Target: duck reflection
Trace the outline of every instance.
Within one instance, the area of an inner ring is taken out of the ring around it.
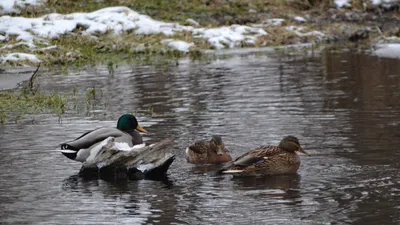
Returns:
[[[121,194],[123,193],[127,193],[132,190],[134,182],[129,182],[129,180],[103,180],[91,178],[82,177],[78,175],[72,175],[63,181],[62,188],[65,191],[78,192],[87,194],[91,195],[94,192],[100,191],[104,197],[113,196],[117,193]]]
[[[124,193],[132,190],[132,185],[138,181],[133,181],[126,179],[119,179],[115,180],[111,179],[100,179],[88,177],[82,177],[78,175],[73,175],[63,180],[62,189],[66,191],[78,192],[79,191],[85,193],[91,192],[90,189],[94,189],[96,187],[102,191],[105,196],[108,196],[107,191],[111,189],[112,192]],[[167,176],[160,179],[154,179],[150,181],[158,182],[163,185],[167,188],[171,188],[173,185],[173,181]],[[113,196],[113,193],[109,194]]]
[[[207,174],[214,175],[216,171],[220,170],[223,166],[223,164],[203,164],[201,165],[197,165],[190,168],[190,173],[197,174]]]
[[[278,197],[286,199],[295,199],[300,198],[300,184],[301,176],[298,174],[289,174],[285,175],[264,176],[254,177],[233,177],[232,180],[235,189],[240,190],[245,190],[247,194],[252,195],[259,197]]]
[[[152,223],[159,220],[164,221],[168,221],[172,223],[177,222],[176,217],[177,200],[174,194],[170,193],[170,188],[173,188],[173,182],[168,178],[161,180],[140,180],[136,181],[126,180],[114,180],[108,181],[97,179],[88,179],[75,175],[69,177],[63,181],[62,190],[69,192],[71,198],[76,198],[77,201],[81,201],[83,195],[91,197],[89,208],[98,207],[100,211],[105,208],[111,207],[125,215],[128,215],[130,219],[133,219],[134,223]]]
[[[296,173],[296,174],[279,175],[269,176],[256,176],[252,177],[248,176],[240,177],[233,177],[232,180],[237,186],[243,189],[254,188],[280,189],[283,190],[292,189],[296,189],[300,188],[300,183],[301,177],[300,175]]]

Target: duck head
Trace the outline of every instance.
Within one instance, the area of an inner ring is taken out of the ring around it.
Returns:
[[[223,142],[221,136],[217,135],[213,135],[211,141],[215,146],[216,144],[217,150],[217,154],[221,154],[226,153],[225,147]]]
[[[144,133],[148,133],[146,130],[139,125],[137,120],[136,117],[130,114],[127,114],[123,115],[118,119],[117,126],[118,129],[124,131],[132,131],[136,129],[137,130]]]
[[[297,151],[307,155],[309,154],[305,152],[300,145],[298,138],[297,138],[293,136],[287,136],[283,138],[280,143],[279,146],[281,148],[288,151],[293,152]]]

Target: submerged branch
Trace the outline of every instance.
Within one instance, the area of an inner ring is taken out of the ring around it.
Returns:
[[[30,79],[29,78],[29,82],[28,86],[31,93],[33,94],[36,92],[33,89],[34,85],[34,81],[37,76],[38,73],[37,73],[41,65],[40,63],[39,63],[35,71],[32,75]]]

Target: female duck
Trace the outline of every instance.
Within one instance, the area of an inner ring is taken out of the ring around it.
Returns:
[[[61,143],[61,152],[67,157],[75,161],[84,162],[90,154],[90,150],[96,145],[108,137],[114,137],[118,142],[122,142],[126,143],[131,147],[143,143],[142,137],[138,131],[146,133],[148,132],[138,124],[137,120],[134,115],[129,114],[125,114],[120,117],[117,123],[117,127],[105,127],[96,129],[85,133],[76,139],[65,143]]]
[[[203,140],[196,142],[188,147],[187,147],[185,152],[186,158],[189,163],[196,164],[216,164],[228,162],[232,161],[231,157],[226,149],[221,137],[215,134],[210,141]]]
[[[292,136],[286,136],[280,142],[279,146],[262,146],[255,149],[246,153],[239,157],[234,161],[230,163],[220,170],[220,173],[229,174],[252,175],[268,175],[287,174],[291,174],[296,173],[299,168],[300,164],[300,160],[299,156],[295,152],[297,151],[302,153],[307,154],[300,145],[299,141],[296,137]]]

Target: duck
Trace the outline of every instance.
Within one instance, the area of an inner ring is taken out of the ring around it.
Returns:
[[[97,177],[111,179],[131,178],[138,179],[142,179],[147,178],[152,179],[163,178],[167,176],[168,169],[174,160],[175,159],[175,155],[169,151],[171,149],[173,142],[173,138],[167,138],[151,145],[140,144],[131,147],[128,143],[118,141],[118,138],[112,137],[108,137],[92,148],[89,155],[83,163],[79,173],[80,176],[85,177]]]
[[[187,162],[193,164],[219,164],[228,162],[232,161],[232,158],[225,147],[224,143],[222,140],[221,136],[217,135],[213,135],[211,140],[201,140],[194,143],[187,147],[185,151],[185,154]]]
[[[299,152],[309,156],[309,154],[304,151],[299,142],[298,138],[294,136],[285,136],[280,142],[278,146],[261,146],[250,151],[240,156],[230,163],[226,165],[221,169],[219,170],[219,174],[245,175],[246,176],[271,175],[296,174],[300,166],[300,158],[296,152]]]
[[[145,129],[140,126],[135,116],[131,114],[124,114],[118,119],[116,127],[103,127],[89,131],[83,134],[74,140],[63,143],[60,146],[62,154],[68,158],[80,162],[85,162],[87,158],[90,154],[91,149],[102,141],[109,137],[114,137],[117,142],[122,142],[127,144],[131,147],[138,145],[143,144],[143,139],[139,132],[148,133]]]

